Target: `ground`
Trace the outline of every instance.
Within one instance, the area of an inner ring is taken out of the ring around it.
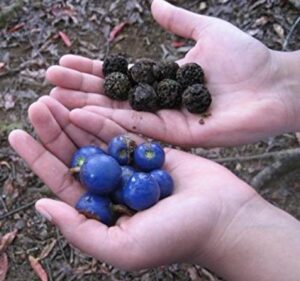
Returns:
[[[212,273],[197,266],[182,264],[131,273],[119,270],[108,265],[97,262],[74,249],[66,242],[57,229],[48,223],[35,212],[33,205],[37,199],[46,196],[52,196],[48,189],[36,178],[21,159],[11,150],[7,141],[8,133],[15,128],[22,128],[32,133],[32,129],[27,119],[27,107],[40,96],[48,94],[51,87],[44,79],[46,68],[53,64],[57,64],[61,55],[68,53],[80,54],[92,58],[103,59],[106,54],[113,52],[127,53],[133,60],[145,56],[155,59],[168,57],[174,59],[181,58],[193,43],[188,40],[184,40],[162,30],[151,18],[148,0],[111,1],[79,1],[21,0],[17,1],[3,0],[0,5],[0,129],[0,193],[0,215],[1,235],[18,228],[17,237],[8,249],[9,269],[6,280],[14,281],[29,280],[40,280],[32,270],[28,261],[28,256],[40,257],[42,253],[41,263],[49,275],[49,280],[216,280],[221,280]],[[294,25],[299,16],[300,11],[288,1],[269,0],[249,1],[212,0],[204,1],[195,0],[191,1],[175,0],[171,2],[193,11],[226,19],[266,44],[270,48],[289,51],[300,49],[300,28]],[[235,173],[248,182],[260,171],[274,162],[272,157],[259,157],[264,153],[271,153],[299,147],[299,141],[295,134],[286,134],[254,144],[227,149],[221,148],[209,149],[195,148],[191,152],[222,162]],[[300,171],[296,169],[259,189],[260,193],[272,203],[286,210],[300,219]],[[108,39],[111,29],[122,22],[128,22],[120,33],[110,44]],[[183,42],[181,47],[174,48],[174,42]],[[254,155],[259,155],[253,160],[242,158]],[[71,47],[67,46],[68,42],[64,35],[70,39]],[[290,1],[296,3],[300,1]]]

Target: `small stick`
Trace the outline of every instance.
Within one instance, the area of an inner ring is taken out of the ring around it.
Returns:
[[[30,207],[35,204],[35,201],[33,201],[29,203],[22,206],[20,206],[20,207],[10,211],[5,214],[4,213],[1,217],[0,215],[0,220],[6,219],[5,218],[10,216],[16,213],[18,213],[18,212]]]
[[[280,158],[284,157],[288,155],[299,154],[300,152],[300,148],[296,148],[294,149],[290,149],[273,152],[266,153],[253,155],[247,156],[221,158],[215,159],[209,159],[216,162],[221,163],[229,162],[238,161],[242,162],[243,161],[260,160],[269,158],[273,157],[276,158]]]
[[[294,24],[292,26],[284,42],[283,46],[283,50],[286,50],[289,42],[290,38],[295,30],[297,26],[300,22],[300,15],[296,20]]]
[[[70,168],[69,171],[72,175],[76,174],[80,172],[80,167],[72,167],[74,168]]]
[[[112,205],[112,210],[123,215],[132,216],[134,215],[134,212],[125,206],[120,204],[116,204],[118,205]]]

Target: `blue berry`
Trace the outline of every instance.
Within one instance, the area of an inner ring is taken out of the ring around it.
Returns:
[[[106,197],[102,196],[99,196],[88,192],[84,194],[83,194],[81,198],[78,201],[75,207],[78,211],[79,212],[83,214],[88,218],[93,219],[95,219],[109,226],[112,225],[114,216],[111,208],[111,204],[110,200]]]
[[[89,156],[96,154],[107,154],[99,147],[94,146],[90,145],[88,145],[80,148],[73,154],[70,165],[70,168],[79,167],[83,166],[82,165]]]
[[[123,198],[127,206],[134,210],[139,211],[146,209],[157,203],[159,199],[160,195],[160,189],[158,184],[150,174],[138,172],[135,172],[132,176],[124,188]]]
[[[102,154],[102,155],[97,154],[89,157],[84,163],[81,167],[80,172],[80,180],[81,182],[87,190],[93,193],[99,194],[104,195],[102,194],[107,194],[115,190],[118,186],[120,182],[121,178],[121,167],[115,159],[110,156]]]
[[[147,172],[157,169],[159,169],[163,166],[165,158],[165,154],[163,148],[157,143],[144,143],[139,145],[138,145],[134,152],[134,162],[138,168],[140,168],[142,171]]]
[[[150,173],[150,174],[156,181],[158,184],[160,188],[160,199],[162,199],[172,194],[174,187],[174,183],[172,178],[169,173],[164,170],[155,170]]]
[[[121,165],[127,165],[131,163],[132,161],[133,156],[133,152],[136,146],[136,143],[126,135],[121,135],[114,137],[110,142],[108,146],[108,154],[115,158],[119,163]]]
[[[124,205],[125,203],[123,198],[124,188],[131,177],[135,171],[132,167],[128,166],[121,166],[122,172],[121,178],[121,182],[120,187],[117,188],[112,194],[112,199],[114,203]]]

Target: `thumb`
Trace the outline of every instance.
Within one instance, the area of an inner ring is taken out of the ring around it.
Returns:
[[[161,26],[170,31],[178,35],[186,38],[190,38],[195,40],[199,39],[200,30],[213,20],[212,18],[194,13],[188,11],[182,8],[176,7],[163,0],[153,0],[151,8],[153,17]]]

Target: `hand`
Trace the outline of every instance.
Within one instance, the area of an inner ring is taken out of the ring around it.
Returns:
[[[71,244],[97,259],[128,270],[133,270],[180,262],[197,263],[214,271],[225,280],[299,280],[300,223],[289,215],[267,203],[251,188],[223,167],[211,161],[172,149],[166,149],[167,156],[164,168],[170,172],[175,182],[174,194],[160,201],[154,206],[131,217],[121,217],[115,226],[109,228],[99,222],[80,215],[73,207],[84,190],[70,174],[67,166],[76,147],[92,143],[102,146],[115,136],[127,132],[116,123],[99,116],[96,123],[91,119],[85,131],[69,123],[69,111],[53,98],[44,97],[30,107],[29,116],[39,138],[40,144],[24,131],[18,130],[11,133],[9,139],[12,146],[29,165],[32,169],[65,203],[48,199],[39,200],[36,204],[37,210],[46,218],[58,226],[62,233]],[[139,137],[132,135],[138,141],[142,141]]]
[[[91,256],[119,267],[131,270],[179,262],[200,262],[204,264],[214,258],[218,258],[218,249],[223,250],[222,239],[228,231],[227,226],[251,203],[262,200],[253,189],[241,181],[225,168],[211,161],[172,149],[168,149],[164,168],[170,172],[175,182],[175,190],[173,195],[161,201],[156,205],[131,217],[123,217],[117,221],[117,225],[109,228],[97,221],[86,218],[78,213],[73,207],[80,195],[84,192],[82,186],[68,173],[68,164],[76,147],[92,143],[103,147],[112,137],[126,132],[116,123],[99,117],[95,123],[92,119],[84,132],[68,122],[68,110],[55,100],[49,97],[43,97],[29,108],[29,117],[39,139],[40,143],[22,130],[13,131],[9,137],[10,144],[32,169],[52,190],[63,202],[47,199],[39,200],[36,204],[37,210],[58,227],[69,242]],[[101,131],[99,138],[94,135]],[[137,140],[141,141],[138,137],[133,135]]]
[[[171,110],[160,110],[157,114],[137,112],[130,109],[128,103],[113,101],[103,96],[103,86],[102,63],[77,56],[67,55],[60,60],[60,66],[51,66],[47,73],[47,79],[57,86],[50,94],[70,109],[84,107],[88,110],[117,122],[127,130],[178,145],[187,146],[229,146],[257,141],[271,135],[277,134],[291,130],[294,111],[290,106],[288,92],[280,83],[281,70],[278,64],[278,53],[272,51],[257,40],[248,35],[229,23],[219,19],[195,14],[173,6],[162,0],[153,0],[152,11],[154,17],[161,26],[181,36],[194,39],[196,44],[179,63],[196,62],[202,65],[206,74],[207,85],[214,99],[210,111],[212,116],[206,119],[204,125],[199,124],[200,116],[188,113],[185,109],[181,111]]]

